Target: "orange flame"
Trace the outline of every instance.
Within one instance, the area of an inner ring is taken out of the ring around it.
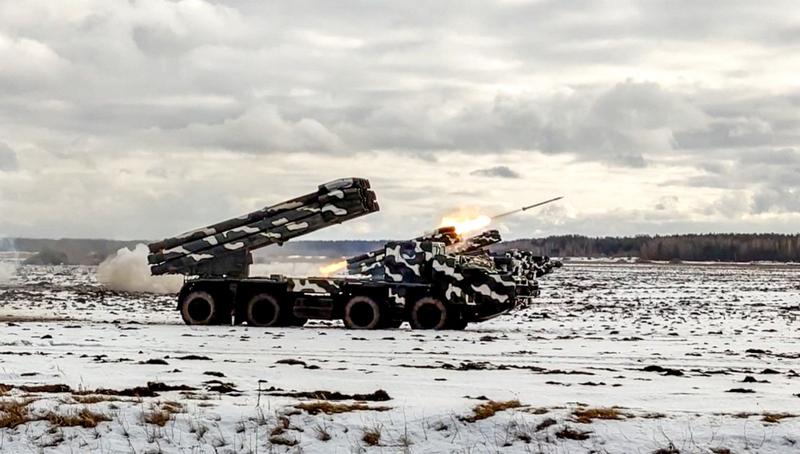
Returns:
[[[443,217],[439,227],[451,226],[456,228],[456,233],[461,234],[481,229],[489,225],[492,220],[489,216],[481,215],[470,217],[462,215],[451,215]]]
[[[347,262],[343,260],[338,262],[330,264],[320,267],[319,272],[324,276],[328,276],[337,272],[343,269],[347,266]]]

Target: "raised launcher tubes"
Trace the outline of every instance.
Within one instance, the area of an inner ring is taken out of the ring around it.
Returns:
[[[370,188],[368,180],[357,178],[344,178],[320,185],[317,191],[231,219],[150,244],[148,258],[152,275],[171,274],[183,274],[188,276],[242,278],[247,276],[251,259],[250,251],[276,243],[281,244],[296,237],[379,210],[375,194]]]

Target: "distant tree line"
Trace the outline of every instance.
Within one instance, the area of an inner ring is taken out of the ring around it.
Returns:
[[[800,235],[768,234],[692,234],[686,235],[616,237],[590,237],[575,235],[552,236],[544,238],[511,240],[492,246],[496,251],[514,248],[531,250],[538,254],[556,257],[637,257],[648,260],[720,261],[786,261],[800,262]],[[29,263],[39,263],[98,264],[106,257],[113,254],[121,247],[134,247],[138,241],[71,239],[56,240],[15,238],[0,240],[0,251],[24,251],[37,254],[29,259]],[[385,240],[304,241],[289,241],[281,247],[268,247],[255,252],[257,261],[304,260],[315,256],[333,258],[352,256],[383,247]]]
[[[687,234],[685,235],[617,237],[590,237],[575,235],[554,236],[538,239],[523,239],[504,242],[496,248],[500,249],[530,249],[538,254],[561,257],[637,257],[648,260],[724,261],[800,261],[800,235],[774,234]]]

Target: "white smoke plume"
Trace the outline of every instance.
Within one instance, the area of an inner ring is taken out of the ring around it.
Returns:
[[[100,264],[97,270],[97,280],[109,289],[120,291],[156,293],[163,294],[178,293],[183,283],[183,276],[151,276],[147,260],[148,250],[147,246],[143,244],[137,244],[134,250],[123,248],[117,251],[115,255],[108,258]]]
[[[10,251],[6,253],[11,257],[4,256],[4,257],[13,261],[0,261],[0,284],[9,284],[16,274],[19,264],[17,260],[18,256],[15,250],[14,240],[0,236],[0,251]]]
[[[11,279],[15,276],[17,267],[16,264],[8,262],[0,262],[0,284],[6,284],[10,283]]]

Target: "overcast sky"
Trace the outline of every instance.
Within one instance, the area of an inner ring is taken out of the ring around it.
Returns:
[[[563,194],[565,201],[513,218],[500,227],[508,238],[570,233],[597,235],[725,231],[797,232],[800,225],[800,7],[793,1],[511,1],[489,2],[270,1],[0,0],[0,236],[56,237],[161,238],[311,191],[320,183],[347,175],[369,178],[377,192],[382,211],[312,235],[317,239],[410,237],[437,226],[442,215],[459,208],[492,214]]]

